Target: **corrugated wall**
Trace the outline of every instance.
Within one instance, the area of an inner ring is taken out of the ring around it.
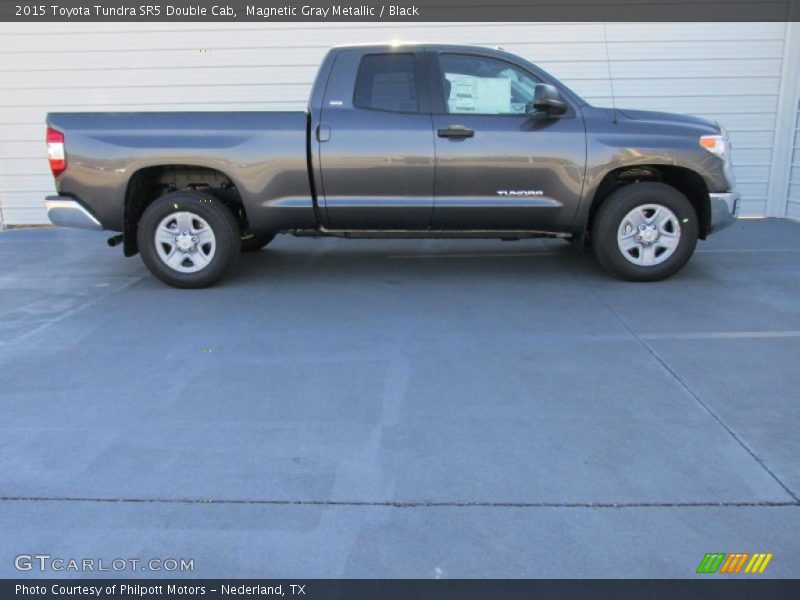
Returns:
[[[800,219],[800,105],[799,103],[795,124],[794,140],[789,184],[787,200],[787,206],[786,215],[796,219]]]
[[[717,119],[730,130],[745,215],[763,215],[765,211],[781,75],[786,24],[778,23],[607,24],[580,23],[572,24],[465,23],[453,24],[236,24],[19,24],[1,23],[0,28],[0,206],[5,225],[46,223],[42,197],[54,190],[43,149],[43,120],[47,111],[263,110],[296,109],[304,107],[316,68],[328,47],[338,44],[403,40],[499,45],[546,68],[592,102],[603,105],[610,104],[609,68],[606,59],[605,32],[618,106],[689,113]]]

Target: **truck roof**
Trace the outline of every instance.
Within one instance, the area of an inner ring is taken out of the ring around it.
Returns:
[[[394,50],[401,48],[405,48],[414,49],[422,47],[438,50],[456,51],[469,51],[480,50],[481,52],[498,53],[506,54],[502,48],[477,45],[475,45],[432,43],[419,41],[413,41],[395,40],[390,42],[382,43],[346,44],[331,47],[336,50],[343,50],[352,49],[381,51]]]
[[[381,43],[347,44],[332,47],[328,54],[332,56],[342,51],[355,50],[365,53],[384,53],[406,49],[411,50],[418,50],[422,48],[443,52],[460,53],[471,53],[477,51],[483,55],[498,58],[516,64],[525,63],[530,69],[558,87],[580,105],[587,105],[587,102],[562,82],[555,78],[539,67],[520,56],[504,50],[498,46],[493,47],[477,45],[431,43],[419,41],[398,41]]]
[[[379,53],[395,51],[404,49],[417,50],[425,48],[441,52],[466,53],[478,51],[484,55],[493,56],[514,62],[520,60],[520,56],[504,51],[501,47],[493,46],[433,43],[417,41],[391,41],[386,43],[345,44],[332,47],[331,52],[347,50],[358,50],[364,52],[374,52]]]

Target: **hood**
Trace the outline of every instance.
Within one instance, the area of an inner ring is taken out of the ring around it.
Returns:
[[[710,133],[718,133],[720,129],[719,125],[713,121],[705,118],[673,113],[626,109],[617,109],[617,113],[619,117],[638,122],[645,123],[650,123],[662,125],[671,124],[685,126],[693,126],[702,129],[708,129]]]

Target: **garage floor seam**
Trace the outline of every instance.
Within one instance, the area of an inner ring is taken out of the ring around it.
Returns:
[[[800,499],[765,463],[713,409],[704,401],[700,397],[667,363],[646,341],[639,336],[611,306],[598,294],[590,288],[591,292],[647,351],[675,380],[682,388],[722,426],[725,430],[753,459],[759,465],[775,480],[796,503],[800,503]]]
[[[709,502],[549,502],[499,501],[393,501],[321,500],[260,499],[256,498],[246,499],[166,498],[106,497],[7,496],[1,496],[0,502],[52,502],[97,503],[162,504],[234,504],[312,506],[371,507],[411,508],[436,508],[441,507],[464,508],[472,507],[489,508],[577,508],[600,509],[649,508],[773,508],[800,507],[800,501],[769,501],[751,502],[745,501]]]
[[[54,318],[45,320],[40,323],[32,329],[25,332],[10,340],[0,340],[0,347],[5,345],[16,346],[27,341],[53,326],[82,312],[103,302],[118,293],[134,285],[145,278],[143,275],[131,279],[112,289],[107,293],[76,305]]]

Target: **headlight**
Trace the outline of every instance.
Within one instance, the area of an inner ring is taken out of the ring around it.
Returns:
[[[699,142],[700,146],[717,156],[724,161],[726,161],[728,157],[730,146],[727,135],[707,135],[700,137]]]

